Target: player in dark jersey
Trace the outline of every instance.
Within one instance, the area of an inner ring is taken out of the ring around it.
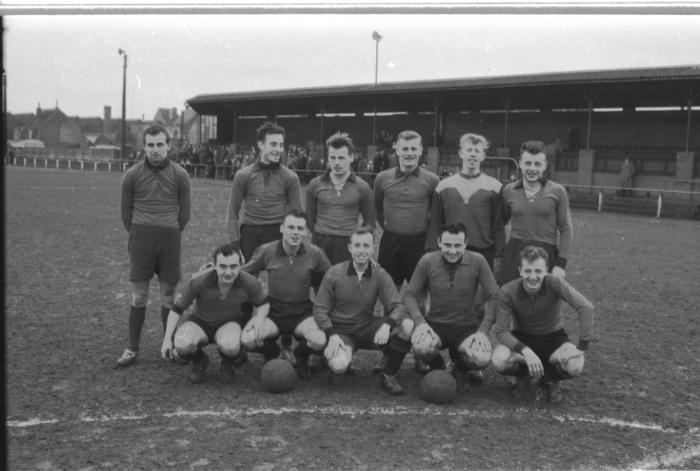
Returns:
[[[381,385],[391,394],[403,394],[403,389],[396,377],[405,355],[410,349],[409,337],[414,324],[407,318],[400,296],[389,274],[371,260],[374,250],[374,237],[370,228],[362,227],[355,230],[350,237],[349,251],[351,259],[333,266],[326,273],[314,301],[314,316],[318,325],[325,333],[328,339],[324,352],[334,382],[338,382],[348,370],[352,360],[353,352],[359,349],[381,350],[387,348],[388,360],[381,373]],[[378,299],[384,307],[384,317],[377,317],[372,314]]]
[[[568,284],[563,277],[548,275],[548,252],[541,247],[528,246],[520,254],[520,278],[510,281],[501,287],[498,301],[496,335],[500,344],[494,349],[492,359],[493,368],[500,373],[521,378],[520,384],[525,388],[527,379],[537,384],[536,401],[541,400],[546,394],[550,402],[559,403],[564,398],[558,381],[578,376],[581,372],[584,364],[584,354],[592,337],[593,305],[580,293]],[[579,326],[577,347],[571,342],[564,328],[564,318],[561,311],[562,300],[577,310]]]
[[[547,166],[546,146],[541,141],[529,141],[522,144],[519,164],[523,175],[522,179],[507,185],[503,191],[503,210],[505,223],[510,222],[510,239],[506,245],[500,279],[501,285],[519,277],[519,254],[525,246],[535,245],[544,248],[548,253],[548,268],[554,276],[564,277],[573,231],[567,191],[563,186],[544,177]]]
[[[209,343],[216,343],[221,357],[219,376],[223,383],[229,383],[233,378],[233,370],[236,359],[241,353],[241,336],[242,328],[248,320],[248,316],[241,308],[242,303],[250,303],[256,307],[256,315],[266,315],[269,309],[265,293],[260,282],[253,276],[241,270],[242,257],[238,248],[230,244],[226,244],[217,248],[214,253],[214,269],[208,269],[194,275],[177,298],[169,315],[161,350],[163,358],[171,358],[175,349],[179,357],[193,362],[190,380],[194,383],[202,383],[205,379],[205,371],[209,363],[208,355],[201,349]],[[179,328],[175,330],[180,316],[193,304],[196,306]]]
[[[313,317],[313,304],[310,298],[310,287],[317,289],[324,274],[331,266],[323,250],[303,239],[307,231],[306,216],[304,212],[292,209],[285,217],[279,229],[282,235],[282,240],[267,243],[257,248],[251,260],[244,266],[243,270],[256,276],[262,271],[267,271],[270,309],[268,317],[257,316],[250,320],[243,330],[242,344],[248,351],[260,351],[268,359],[277,358],[281,349],[275,340],[282,335],[295,336],[298,342],[294,352],[298,374],[303,380],[311,377],[308,359],[313,352],[320,352],[326,344],[325,334],[318,327]]]
[[[121,214],[123,225],[129,233],[128,249],[130,258],[130,279],[132,286],[132,294],[129,321],[129,346],[117,361],[116,366],[125,367],[135,363],[139,349],[141,331],[144,324],[150,281],[154,274],[158,275],[161,298],[161,319],[164,330],[168,314],[172,306],[176,286],[181,276],[181,234],[190,219],[191,191],[189,176],[183,168],[168,158],[169,137],[165,129],[160,126],[150,126],[143,134],[146,158],[127,169],[122,180],[121,203]]]
[[[498,288],[490,268],[484,256],[476,252],[465,250],[468,243],[465,228],[460,222],[443,226],[440,230],[439,244],[440,250],[425,254],[418,263],[404,295],[404,302],[415,325],[411,338],[415,355],[428,363],[432,369],[446,369],[440,350],[448,349],[453,364],[452,373],[456,380],[460,391],[467,390],[467,381],[479,383],[483,377],[475,373],[487,367],[491,357],[491,347],[489,332],[495,320],[495,304]],[[486,312],[483,320],[479,320],[475,310],[475,303],[479,286],[483,289],[489,301],[486,306]],[[427,289],[431,300],[429,311],[422,313],[415,296]]]

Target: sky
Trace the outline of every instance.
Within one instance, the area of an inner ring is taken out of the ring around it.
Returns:
[[[621,68],[654,67],[700,64],[700,15],[474,14],[412,14],[208,15],[191,13],[163,15],[14,15],[4,16],[3,57],[7,83],[7,111],[14,113],[34,112],[38,104],[44,109],[59,107],[70,116],[102,116],[104,105],[112,106],[112,117],[121,117],[123,57],[117,52],[121,48],[128,54],[126,117],[152,119],[159,107],[184,109],[186,100],[204,94],[374,83],[375,72],[375,44],[372,31],[380,32],[378,69],[378,82],[393,82]]]

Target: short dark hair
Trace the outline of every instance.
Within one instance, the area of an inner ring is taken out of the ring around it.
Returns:
[[[237,245],[230,243],[225,243],[215,248],[213,255],[213,260],[216,265],[217,255],[229,256],[235,254],[239,255],[240,264],[242,265],[246,262],[240,249]]]
[[[531,140],[533,141],[528,141],[521,143],[520,151],[521,157],[523,153],[527,152],[534,155],[535,154],[544,153],[546,157],[546,147],[545,142],[541,141]]]
[[[155,136],[162,133],[166,136],[166,144],[169,144],[170,137],[168,133],[165,128],[159,125],[153,125],[144,130],[142,138],[144,144],[145,144],[147,135]]]
[[[256,137],[257,141],[264,142],[265,138],[268,134],[281,134],[286,140],[286,134],[285,129],[281,126],[272,122],[268,121],[259,126],[256,130]]]
[[[349,238],[349,240],[351,240],[353,236],[358,235],[358,236],[368,234],[372,235],[372,236],[374,240],[374,232],[372,228],[368,226],[364,225],[361,225],[355,228],[355,229],[352,233]]]
[[[520,252],[518,260],[519,260],[518,267],[522,266],[522,262],[526,261],[531,263],[541,258],[545,260],[545,265],[548,265],[549,257],[548,253],[544,248],[537,246],[528,246],[523,249]]]
[[[285,214],[283,218],[283,224],[286,219],[286,218],[290,216],[304,219],[306,222],[307,218],[307,213],[300,209],[289,209]]]
[[[456,235],[460,233],[464,233],[466,241],[467,234],[466,228],[462,223],[456,222],[458,223],[444,224],[440,227],[439,237],[441,238],[443,233],[447,232],[448,233]]]
[[[347,147],[350,154],[354,154],[355,148],[352,138],[346,133],[342,132],[336,132],[327,139],[325,144],[327,148],[339,149],[343,147]]]

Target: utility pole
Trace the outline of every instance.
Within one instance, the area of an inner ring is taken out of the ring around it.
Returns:
[[[123,55],[123,76],[122,99],[122,112],[121,135],[121,158],[122,164],[125,160],[126,146],[126,110],[125,112],[126,104],[126,83],[127,61],[127,53],[120,48],[118,51],[120,55]]]
[[[372,39],[376,41],[375,56],[375,78],[374,85],[376,89],[378,82],[378,52],[379,42],[383,37],[375,30],[372,35]],[[376,146],[376,126],[377,106],[375,100],[373,120],[372,144]]]

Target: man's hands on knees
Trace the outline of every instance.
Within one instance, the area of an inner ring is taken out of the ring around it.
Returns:
[[[376,331],[374,338],[374,343],[377,345],[385,345],[388,341],[391,330],[391,328],[388,323],[383,323],[381,327]]]
[[[265,321],[266,318],[262,316],[253,316],[250,321],[247,329],[253,331],[255,343],[258,345],[262,344],[264,339]]]
[[[414,345],[422,345],[426,344],[432,346],[436,346],[439,340],[437,335],[430,326],[426,323],[422,323],[415,328],[411,336],[411,343]]]
[[[490,340],[487,335],[482,332],[476,332],[470,336],[471,340],[469,340],[468,345],[469,348],[487,354],[491,354],[492,350],[492,346]]]
[[[521,353],[524,357],[527,365],[530,377],[534,380],[538,380],[542,377],[544,373],[544,369],[542,363],[540,359],[533,350],[528,347],[524,347]]]
[[[339,349],[344,349],[344,344],[342,340],[339,335],[335,334],[328,338],[328,343],[325,350],[325,358],[329,359],[335,356]]]

